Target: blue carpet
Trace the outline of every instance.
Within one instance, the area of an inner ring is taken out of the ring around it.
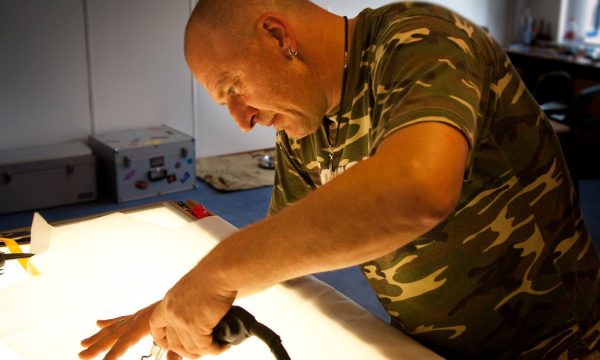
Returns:
[[[116,211],[120,209],[168,200],[183,201],[190,199],[200,203],[235,226],[240,228],[260,220],[267,212],[271,191],[270,187],[234,192],[220,192],[200,181],[197,189],[160,196],[147,199],[118,204],[106,199],[101,199],[94,202],[39,210],[46,220],[50,222],[86,216],[100,213]],[[331,272],[316,274],[318,278],[332,286],[377,316],[385,320],[389,318],[368,285],[358,268],[354,267]],[[600,179],[586,179],[580,181],[580,194],[582,211],[595,243],[596,249],[600,249]],[[18,213],[0,216],[0,231],[30,226],[33,212],[27,211]]]
[[[201,204],[237,227],[243,227],[258,220],[266,215],[272,187],[266,187],[237,192],[222,192],[214,189],[203,182],[199,181],[197,189],[184,191],[138,200],[126,202],[118,204],[106,198],[102,198],[93,202],[37,210],[49,223],[68,219],[115,211],[126,208],[171,200],[178,201],[193,200]],[[4,215],[0,215],[0,231],[22,227],[31,226],[33,211],[26,211]]]

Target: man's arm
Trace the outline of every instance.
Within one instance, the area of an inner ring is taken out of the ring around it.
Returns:
[[[382,142],[374,156],[356,165],[323,187],[278,214],[240,231],[219,243],[203,260],[174,286],[157,307],[150,321],[153,337],[164,347],[177,351],[200,354],[220,352],[223,348],[212,342],[211,330],[229,308],[239,290],[244,288],[265,286],[307,274],[337,269],[358,264],[383,256],[404,245],[434,227],[454,209],[459,198],[468,154],[468,144],[461,132],[446,124],[431,122],[408,126],[391,134]]]
[[[463,135],[452,127],[437,123],[425,123],[398,130],[381,144],[375,156],[358,164],[325,186],[279,214],[235,234],[221,243],[203,260],[203,264],[229,288],[237,290],[249,286],[267,285],[300,276],[359,264],[387,254],[421,235],[439,223],[454,209],[460,193],[467,159],[468,145]]]

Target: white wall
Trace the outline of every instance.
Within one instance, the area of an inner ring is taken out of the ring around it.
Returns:
[[[525,13],[526,9],[529,9],[533,18],[538,21],[542,18],[545,23],[551,23],[551,34],[555,40],[560,40],[560,34],[562,34],[561,26],[562,22],[561,15],[561,7],[566,6],[566,0],[516,0],[516,4],[514,12],[512,14],[515,20],[511,26],[512,32],[512,40],[518,41],[519,22]]]
[[[100,1],[88,1],[87,18],[91,59],[94,130],[99,133],[136,127],[165,123],[189,134],[193,133],[191,97],[191,78],[183,57],[183,32],[190,10],[189,0],[168,1],[160,0],[102,0]]]
[[[85,138],[92,132],[102,132],[154,125],[164,123],[196,136],[197,156],[207,156],[259,149],[273,146],[274,130],[260,127],[247,135],[239,131],[224,108],[213,103],[202,89],[193,83],[183,57],[183,30],[194,0],[56,0],[50,1],[28,0],[1,0],[0,5],[0,149],[47,144]],[[503,0],[432,1],[450,7],[479,24],[487,26],[501,43],[505,36],[506,4]],[[388,0],[315,0],[318,4],[336,13],[353,17],[363,8],[384,5]]]
[[[502,43],[505,41],[506,33],[504,24],[506,19],[507,0],[463,0],[459,1],[445,0],[421,0],[419,1],[434,3],[447,7],[459,13],[479,25],[486,26],[498,41]],[[313,0],[313,2],[332,12],[342,15],[346,15],[352,17],[359,13],[362,9],[369,7],[374,8],[388,4],[393,1],[389,0],[355,0],[351,1],[335,0]]]
[[[192,115],[192,81],[183,59],[183,29],[190,12],[190,0],[104,0],[100,1],[84,0],[2,0],[0,7],[0,149],[48,144],[85,138],[94,131],[103,132],[165,123],[191,134],[194,129]]]
[[[2,0],[0,4],[0,148],[6,148],[53,143],[85,137],[91,130],[88,96],[83,10],[81,0],[42,1],[34,0]]]

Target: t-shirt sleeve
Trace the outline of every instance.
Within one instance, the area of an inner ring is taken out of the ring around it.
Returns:
[[[478,123],[481,116],[480,104],[483,84],[485,80],[486,66],[478,58],[478,50],[471,38],[474,29],[463,23],[453,23],[445,19],[432,16],[416,16],[388,22],[387,28],[380,33],[377,48],[374,52],[372,72],[374,100],[374,131],[374,150],[386,136],[403,127],[422,122],[438,122],[445,123],[458,129],[465,137],[472,150],[475,143]]]
[[[276,162],[274,183],[273,190],[268,211],[268,215],[273,215],[299,200],[305,196],[315,188],[308,175],[302,170],[298,160],[293,154],[289,141],[281,130],[277,135],[276,150]]]

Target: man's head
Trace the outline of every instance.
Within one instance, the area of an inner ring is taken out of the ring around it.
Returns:
[[[226,106],[241,129],[247,132],[256,124],[282,129],[293,138],[303,137],[317,130],[329,107],[327,90],[324,86],[319,61],[314,55],[320,52],[317,34],[310,27],[314,21],[329,14],[306,0],[247,0],[243,1],[223,0],[200,0],[194,10],[186,28],[185,39],[185,55],[187,63],[198,82],[206,88],[215,101]]]

